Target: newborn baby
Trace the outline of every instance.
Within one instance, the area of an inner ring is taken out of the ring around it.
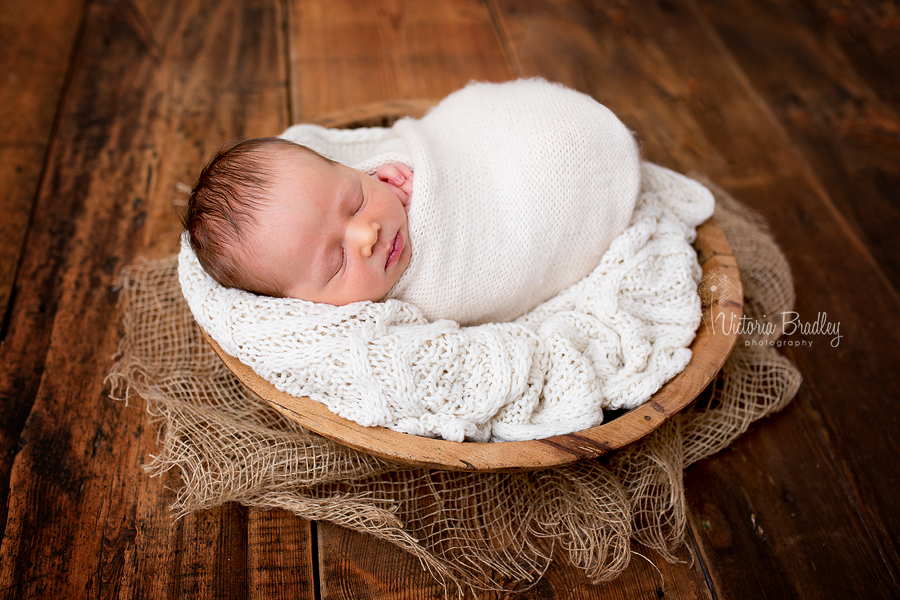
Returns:
[[[316,126],[295,126],[279,138],[250,140],[218,154],[203,171],[193,191],[185,224],[190,242],[201,264],[220,284],[270,296],[294,298],[340,306],[363,300],[400,299],[414,304],[429,320],[450,319],[465,325],[513,320],[580,280],[595,267],[611,242],[628,225],[640,187],[639,155],[632,135],[610,111],[589,97],[543,80],[500,84],[474,84],[448,97],[422,119],[403,119],[389,130],[373,129],[373,143],[360,149],[356,169],[331,161],[290,139],[327,149]],[[478,88],[478,106],[473,106],[467,90]],[[330,143],[336,132],[328,129]]]
[[[192,245],[202,265],[220,284],[270,296],[295,298],[341,306],[363,300],[377,301],[384,297],[410,263],[411,251],[406,213],[412,190],[412,171],[403,163],[389,163],[377,167],[375,178],[329,160],[307,148],[279,138],[261,138],[244,142],[221,152],[204,168],[192,193],[185,223]]]
[[[309,124],[292,127],[278,139],[253,140],[227,151],[204,171],[194,192],[179,258],[179,280],[195,320],[219,345],[280,391],[321,402],[334,413],[363,425],[457,441],[506,441],[542,438],[600,425],[604,409],[633,409],[687,366],[702,310],[696,289],[702,273],[692,244],[696,229],[713,212],[713,196],[697,182],[640,159],[634,137],[612,113],[587,96],[542,80],[524,80],[499,84],[472,84],[446,98],[422,119],[401,119],[392,128],[328,129]]]

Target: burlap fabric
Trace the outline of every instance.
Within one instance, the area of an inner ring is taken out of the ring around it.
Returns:
[[[521,589],[539,580],[554,556],[570,562],[596,583],[616,577],[630,563],[632,540],[642,543],[672,561],[684,541],[686,527],[683,471],[689,465],[726,447],[754,421],[784,407],[796,392],[801,379],[794,366],[773,348],[780,332],[767,336],[742,334],[724,368],[698,401],[648,436],[610,456],[550,470],[516,473],[458,473],[405,468],[341,446],[299,427],[245,389],[223,365],[203,339],[181,295],[174,256],[160,261],[141,261],[128,268],[121,278],[121,296],[124,312],[124,336],[109,378],[114,399],[144,398],[149,416],[160,432],[160,447],[146,468],[153,476],[173,471],[175,517],[231,501],[249,506],[285,509],[310,520],[324,520],[385,539],[414,554],[431,574],[456,591]],[[745,314],[759,324],[793,308],[794,293],[788,266],[761,218],[711,185],[717,197],[716,218],[729,238],[741,270],[745,296]],[[715,295],[715,282],[701,282],[701,297]]]

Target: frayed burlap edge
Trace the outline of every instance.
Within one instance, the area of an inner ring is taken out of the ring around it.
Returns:
[[[327,521],[386,540],[413,554],[434,577],[461,595],[478,590],[522,590],[536,583],[559,553],[595,583],[617,577],[629,564],[632,540],[656,550],[666,559],[674,562],[685,538],[686,524],[683,474],[685,467],[726,447],[753,422],[786,406],[801,384],[798,371],[770,345],[751,344],[781,335],[743,334],[717,378],[700,399],[650,435],[608,457],[545,471],[517,473],[456,473],[402,467],[338,445],[296,425],[245,389],[221,363],[201,336],[180,293],[174,256],[156,261],[138,261],[121,275],[124,333],[109,379],[114,399],[144,398],[150,419],[159,431],[160,448],[146,469],[152,474],[175,473],[173,512],[176,517],[231,501],[260,508],[282,508],[307,519]],[[763,219],[706,181],[718,199],[715,217],[728,236],[741,270],[747,316],[761,323],[792,308],[795,296],[788,264],[768,232]]]

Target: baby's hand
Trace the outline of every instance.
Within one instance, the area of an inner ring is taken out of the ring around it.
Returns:
[[[413,172],[407,165],[399,162],[394,162],[379,166],[376,170],[376,177],[394,188],[403,206],[408,207],[413,188]]]

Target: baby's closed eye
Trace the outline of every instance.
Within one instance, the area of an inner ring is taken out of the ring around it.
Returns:
[[[357,199],[357,206],[353,214],[357,214],[362,211],[365,205],[367,197],[363,190],[361,182],[358,184]]]

